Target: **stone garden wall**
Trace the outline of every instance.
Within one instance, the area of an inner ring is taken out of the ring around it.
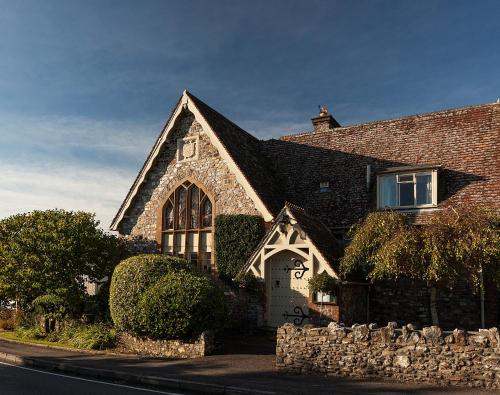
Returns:
[[[342,327],[332,322],[328,327],[306,326],[302,328],[287,323],[277,330],[277,348],[276,365],[281,372],[302,373],[316,373],[339,376],[348,376],[360,378],[387,378],[405,382],[410,382],[490,388],[500,388],[500,340],[498,328],[485,329],[478,332],[467,332],[457,329],[452,332],[444,332],[438,327],[428,327],[416,331],[411,324],[397,330],[395,322],[376,330],[376,324],[364,325],[356,325],[351,328]]]
[[[195,358],[210,355],[215,349],[215,340],[212,332],[203,332],[197,340],[193,342],[184,342],[180,340],[153,340],[146,338],[138,338],[124,333],[120,335],[119,344],[118,349],[123,352],[132,352],[136,354],[160,357],[173,358]]]

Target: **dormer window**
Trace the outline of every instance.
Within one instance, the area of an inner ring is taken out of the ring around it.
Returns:
[[[437,169],[428,169],[420,171],[388,171],[378,175],[377,189],[378,193],[378,208],[393,208],[397,209],[433,207],[437,206]]]

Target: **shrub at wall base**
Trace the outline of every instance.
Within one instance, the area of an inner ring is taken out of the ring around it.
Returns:
[[[140,320],[145,333],[150,337],[156,339],[188,339],[198,335],[205,330],[217,331],[222,328],[226,315],[223,292],[210,278],[190,272],[181,271],[179,272],[171,271],[164,276],[144,292],[139,302]]]
[[[222,328],[227,316],[226,311],[223,292],[210,277],[200,272],[187,261],[179,258],[163,255],[152,255],[148,254],[129,258],[121,262],[116,268],[111,282],[110,295],[110,309],[113,320],[117,329],[139,337],[151,339],[187,339],[191,340],[197,337],[203,332],[209,330],[216,331]]]
[[[139,301],[142,295],[149,286],[154,284],[161,278],[171,270],[182,271],[193,271],[194,269],[185,260],[178,258],[164,255],[150,254],[145,254],[131,257],[119,263],[116,267],[113,274],[110,287],[110,298],[109,303],[111,316],[116,328],[121,331],[127,331],[137,335],[143,333],[140,319]]]

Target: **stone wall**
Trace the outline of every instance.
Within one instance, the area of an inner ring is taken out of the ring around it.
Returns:
[[[188,176],[197,181],[215,196],[214,215],[223,214],[241,214],[260,215],[255,206],[242,187],[207,135],[191,113],[186,113],[178,122],[173,132],[166,143],[146,179],[120,226],[120,234],[143,238],[145,240],[154,241],[156,236],[157,214],[160,205],[169,195],[176,184]],[[198,137],[198,150],[196,159],[178,162],[176,154],[177,150],[177,140],[185,137]]]
[[[328,327],[320,327],[306,326],[302,328],[287,323],[277,330],[276,366],[281,372],[302,373],[317,373],[338,376],[347,376],[361,378],[387,378],[405,382],[428,383],[446,386],[451,385],[500,389],[500,336],[497,328],[475,332],[467,332],[457,329],[452,332],[444,332],[438,327],[426,327],[421,330],[415,330],[411,324],[397,330],[395,322],[376,330],[376,324],[354,326],[348,329],[332,322]]]
[[[255,291],[248,291],[244,289],[232,289],[226,285],[224,294],[227,308],[228,308],[228,325],[230,328],[237,329],[247,332],[251,332],[257,328],[264,326],[264,322],[265,306],[266,306],[264,293]]]
[[[138,338],[125,333],[121,334],[120,336],[118,349],[123,352],[131,352],[137,354],[159,357],[174,358],[195,358],[210,355],[215,349],[215,342],[214,335],[210,332],[203,332],[197,340],[193,342],[184,342],[180,340],[153,340],[146,338]]]

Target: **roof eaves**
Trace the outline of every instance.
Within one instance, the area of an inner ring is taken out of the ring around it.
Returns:
[[[132,198],[132,194],[134,190],[138,185],[141,178],[143,176],[148,163],[152,157],[166,129],[175,113],[183,98],[182,94],[173,108],[170,114],[154,144],[135,179],[120,207],[117,213],[114,217],[111,223],[110,228],[112,230],[117,230],[118,227],[123,218],[118,221],[118,219],[121,215],[128,201]]]

